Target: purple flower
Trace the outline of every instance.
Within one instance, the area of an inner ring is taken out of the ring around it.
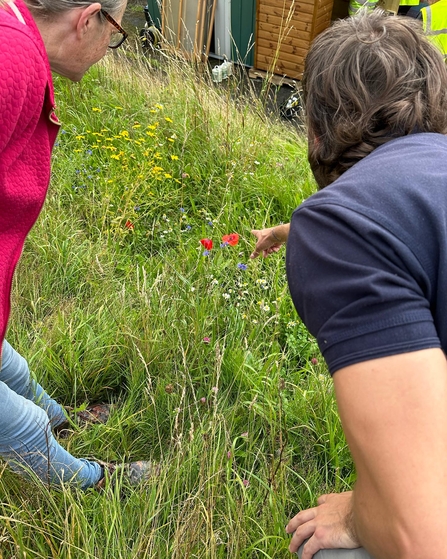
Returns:
[[[246,271],[248,266],[246,264],[242,263],[238,263],[237,266],[237,268],[245,271],[245,269]]]
[[[182,206],[180,209],[181,214],[182,213],[186,212],[185,211],[185,210]]]
[[[218,392],[218,388],[219,387],[215,386],[211,388],[211,391],[216,394]]]
[[[311,362],[313,365],[317,365],[318,364],[318,360],[317,358],[313,358],[312,357]]]
[[[210,337],[204,337],[203,339],[203,343],[208,344],[209,344],[211,340]]]
[[[203,252],[203,256],[209,256],[210,252],[209,250],[204,250]]]
[[[227,242],[222,242],[220,245],[221,249],[222,248],[229,246],[229,243]]]
[[[244,487],[249,487],[250,483],[249,480],[245,479],[244,479],[242,483],[243,483]]]

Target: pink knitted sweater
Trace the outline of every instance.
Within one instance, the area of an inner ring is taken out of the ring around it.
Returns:
[[[31,15],[22,0],[16,0],[15,4],[25,20],[25,25],[20,21],[8,5],[0,7],[0,32],[1,42],[0,65],[0,345],[4,338],[10,311],[10,296],[13,273],[21,254],[26,237],[37,218],[44,202],[50,177],[50,155],[59,128],[54,112],[54,96],[49,62],[40,33]]]

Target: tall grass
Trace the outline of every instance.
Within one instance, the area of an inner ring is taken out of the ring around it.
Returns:
[[[80,492],[69,488],[59,491],[25,481],[4,468],[0,478],[0,550],[4,558],[226,558],[289,557],[286,520],[301,508],[311,505],[319,493],[350,486],[352,469],[335,406],[331,384],[315,344],[295,314],[286,287],[283,253],[266,259],[248,260],[254,243],[249,230],[288,220],[293,209],[315,189],[306,160],[306,145],[295,129],[265,116],[254,100],[239,96],[234,85],[214,87],[208,76],[179,61],[163,60],[156,69],[144,61],[110,56],[76,85],[57,78],[55,85],[59,116],[63,124],[55,150],[52,181],[44,210],[28,241],[16,278],[8,340],[28,359],[34,375],[62,404],[80,407],[88,402],[109,401],[117,404],[108,424],[78,429],[63,443],[73,454],[117,461],[147,459],[160,462],[160,475],[136,489]],[[221,236],[235,232],[240,235],[237,246],[221,245]],[[211,238],[215,246],[207,253],[199,240]]]

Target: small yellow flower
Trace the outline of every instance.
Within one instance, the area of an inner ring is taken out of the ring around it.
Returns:
[[[83,150],[79,149],[75,149],[74,152],[77,153],[81,152]]]
[[[170,117],[165,117],[165,120],[170,123],[174,122],[173,121]]]
[[[123,110],[123,108],[119,106],[115,106],[115,109],[118,110]]]
[[[163,171],[163,168],[158,166],[154,166],[152,169],[152,172],[155,173],[159,173]]]
[[[116,154],[112,154],[110,157],[113,159],[118,160],[120,159],[120,156]]]
[[[136,123],[131,127],[134,129],[141,128],[141,124],[137,123]]]
[[[172,175],[168,173],[164,173],[165,178],[172,178]]]
[[[97,107],[93,107],[92,110],[94,112],[102,112],[102,109],[101,109]]]
[[[152,125],[148,125],[147,128],[151,130],[156,130],[156,129],[159,125],[159,123],[157,122]]]
[[[76,138],[76,140],[81,140],[85,138],[85,136],[83,135],[77,135]]]
[[[129,137],[129,132],[126,130],[124,130],[120,132],[120,135],[124,137]]]
[[[147,131],[146,130],[146,135],[150,136],[151,137],[155,137],[155,134],[153,132]]]
[[[173,160],[177,160],[180,158],[176,155],[171,155],[171,159]]]
[[[155,107],[161,110],[163,109],[163,105],[162,105],[158,103],[154,105],[156,106]]]
[[[173,143],[174,141],[174,139],[173,138],[169,138],[167,139],[168,141]]]

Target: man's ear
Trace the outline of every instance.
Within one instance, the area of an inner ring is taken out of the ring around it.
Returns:
[[[97,2],[93,3],[80,9],[77,16],[76,29],[78,37],[80,38],[88,32],[91,27],[94,20],[97,16],[101,9],[101,4]]]

